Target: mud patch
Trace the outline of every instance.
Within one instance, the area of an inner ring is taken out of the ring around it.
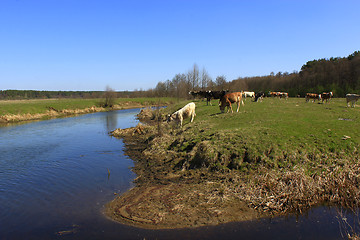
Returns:
[[[242,221],[257,218],[260,216],[258,212],[250,208],[243,202],[238,199],[228,197],[222,192],[218,190],[214,190],[212,181],[207,183],[194,185],[173,184],[135,187],[128,192],[111,202],[106,210],[106,214],[116,221],[145,228],[160,229],[174,228],[195,227],[210,225],[215,225],[232,221]]]

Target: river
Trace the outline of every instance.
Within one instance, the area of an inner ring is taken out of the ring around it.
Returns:
[[[130,170],[134,162],[123,153],[124,145],[121,140],[110,137],[108,132],[118,128],[126,128],[137,125],[135,115],[140,109],[130,109],[117,111],[96,113],[67,118],[56,119],[4,126],[0,126],[0,240],[5,239],[220,239],[340,239],[341,235],[336,209],[323,207],[316,208],[299,217],[287,217],[258,220],[240,223],[233,223],[212,227],[204,227],[193,229],[161,230],[146,230],[120,224],[106,218],[102,212],[105,204],[120,194],[132,187],[132,180],[137,176]]]

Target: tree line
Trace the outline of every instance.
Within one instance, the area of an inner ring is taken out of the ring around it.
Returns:
[[[302,66],[300,71],[271,73],[265,76],[241,77],[228,82],[223,74],[212,79],[205,68],[199,69],[198,65],[194,64],[186,73],[178,73],[171,80],[159,81],[154,89],[142,90],[113,92],[112,97],[117,98],[154,97],[166,97],[189,98],[189,91],[208,90],[224,90],[235,91],[248,90],[258,92],[264,92],[275,91],[288,92],[290,97],[303,96],[308,92],[317,93],[328,92],[332,91],[335,97],[343,97],[348,93],[360,93],[360,51],[356,51],[346,57],[332,57],[329,59],[321,59],[309,61]],[[23,99],[58,98],[103,98],[108,94],[107,91],[46,91],[24,90],[0,90],[0,99]]]
[[[295,71],[291,73],[285,72],[271,73],[265,76],[243,77],[227,82],[225,76],[218,76],[214,82],[204,68],[200,73],[196,64],[187,74],[177,74],[172,80],[168,80],[164,82],[159,82],[154,89],[148,90],[158,96],[168,96],[187,97],[190,90],[220,90],[227,89],[231,91],[249,90],[257,92],[261,91],[266,93],[270,91],[275,91],[288,92],[290,97],[301,96],[305,96],[307,92],[319,93],[332,91],[335,97],[343,97],[348,93],[360,93],[360,51],[356,51],[347,57],[339,57],[327,59],[312,60],[303,65],[300,72]]]
[[[360,51],[356,51],[347,57],[339,58],[341,57],[326,59],[322,59],[309,61],[301,67],[300,72],[286,73],[288,72],[282,73],[280,72],[276,74],[272,73],[267,76],[244,78],[240,78],[232,81],[229,85],[233,88],[251,89],[255,91],[281,91],[288,92],[290,96],[305,96],[307,92],[317,93],[328,92],[332,91],[335,97],[344,97],[348,93],[360,93]]]
[[[30,99],[38,99],[61,98],[102,98],[107,95],[107,91],[49,91],[27,90],[0,90],[0,100],[7,100]],[[125,98],[138,97],[138,92],[128,91],[124,91],[120,92],[114,92],[112,96],[119,98]]]
[[[198,65],[194,64],[192,68],[188,72],[184,73],[179,73],[174,76],[171,80],[167,80],[163,82],[159,81],[154,89],[149,89],[147,92],[148,96],[159,97],[164,97],[189,98],[189,91],[195,91],[204,90],[202,91],[211,90],[221,90],[227,87],[227,83],[226,78],[224,75],[217,76],[215,80],[210,77],[206,69],[204,67],[200,72]]]

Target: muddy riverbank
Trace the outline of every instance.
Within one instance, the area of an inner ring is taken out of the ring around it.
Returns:
[[[179,170],[171,164],[162,164],[164,159],[156,154],[147,152],[149,146],[147,142],[151,132],[157,127],[151,126],[147,126],[139,124],[137,127],[121,130],[119,129],[111,133],[115,136],[123,138],[126,145],[126,154],[130,156],[135,162],[134,172],[139,176],[135,179],[136,186],[124,194],[118,197],[106,206],[106,214],[113,219],[123,223],[145,228],[156,229],[195,227],[209,225],[215,225],[226,222],[251,220],[257,218],[267,215],[249,207],[247,203],[227,192],[226,185],[233,181],[231,174],[227,175],[209,174],[202,171]],[[176,153],[164,153],[168,159],[176,157]]]

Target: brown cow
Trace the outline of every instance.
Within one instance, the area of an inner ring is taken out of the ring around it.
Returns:
[[[327,104],[329,98],[329,100],[333,97],[333,93],[332,92],[328,92],[327,94],[327,92],[323,92],[321,95],[322,103],[323,103],[325,99]]]
[[[277,97],[278,96],[278,92],[269,92],[269,96],[272,97]]]
[[[316,99],[320,102],[321,98],[321,95],[320,94],[312,93],[306,93],[306,102],[309,102],[310,99],[313,99],[313,103],[314,103]]]
[[[280,92],[278,93],[280,98],[285,98],[287,101],[288,97],[288,93],[286,92]]]
[[[288,99],[288,93],[286,92],[269,92],[269,96],[271,97],[275,97]]]
[[[238,113],[240,106],[240,102],[243,106],[244,104],[244,103],[242,99],[243,93],[244,92],[235,92],[233,93],[229,93],[223,96],[220,100],[220,106],[219,106],[222,113],[224,112],[225,108],[226,107],[227,107],[227,111],[228,113],[230,108],[231,110],[232,114],[233,112],[231,103],[237,103],[237,111]]]

